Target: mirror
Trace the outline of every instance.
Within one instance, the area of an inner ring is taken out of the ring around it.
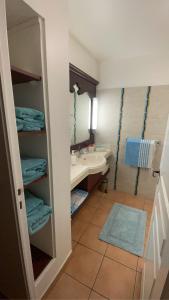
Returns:
[[[69,87],[70,95],[70,103],[71,107],[70,111],[71,135],[70,139],[71,143],[71,150],[78,150],[82,148],[86,147],[94,142],[94,134],[91,128],[92,118],[93,104],[93,100],[96,96],[96,86],[100,83],[93,78],[77,67],[69,63],[69,73],[70,83]]]
[[[83,93],[84,94],[79,95],[77,89],[79,89],[75,87],[75,92],[71,94],[71,145],[79,144],[80,143],[90,139],[90,133],[89,128],[90,130],[91,114],[91,100],[87,92]]]

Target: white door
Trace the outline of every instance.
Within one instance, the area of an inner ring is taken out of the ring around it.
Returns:
[[[149,236],[145,253],[145,261],[143,270],[142,287],[142,294],[141,299],[160,299],[167,275],[169,271],[169,119],[168,122],[164,144],[164,145],[160,168],[160,175],[158,184],[156,190],[153,210],[150,227]]]
[[[23,260],[24,276],[25,276],[28,288],[28,294],[31,299],[35,299],[35,288],[31,256],[29,238],[27,227],[26,216],[26,209],[24,203],[23,183],[20,163],[19,146],[18,142],[17,133],[13,95],[11,76],[10,64],[8,43],[7,28],[6,13],[5,0],[0,0],[0,65],[0,76],[2,89],[3,107],[6,124],[6,139],[8,140],[9,152],[11,163],[11,171],[13,175],[14,194],[16,203],[16,209],[15,213],[18,224],[18,233],[20,237],[20,241],[19,242],[22,249],[20,250],[23,256]],[[21,193],[17,193],[20,189]],[[10,295],[9,293],[9,298],[11,298]],[[22,206],[19,204],[22,203]]]

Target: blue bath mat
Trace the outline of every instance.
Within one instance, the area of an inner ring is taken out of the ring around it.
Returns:
[[[144,248],[144,239],[145,235],[146,223],[147,214],[144,210],[137,209],[124,205],[115,203],[113,207],[103,228],[100,234],[99,238],[104,241],[139,256],[143,256]]]

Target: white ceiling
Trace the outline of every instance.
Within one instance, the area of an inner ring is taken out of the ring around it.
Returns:
[[[143,56],[150,55],[160,55],[164,53],[168,55],[169,51],[169,0],[69,0],[69,19],[70,33],[95,56],[98,60],[102,60],[110,58],[122,58]]]

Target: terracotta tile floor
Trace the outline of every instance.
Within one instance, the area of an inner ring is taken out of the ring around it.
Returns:
[[[117,299],[140,299],[141,280],[143,265],[143,259],[128,252],[101,241],[98,238],[100,232],[114,203],[117,202],[147,211],[148,217],[146,233],[148,230],[152,208],[152,203],[148,200],[144,198],[132,196],[121,192],[109,191],[108,194],[104,194],[96,190],[90,197],[79,211],[73,218],[72,223],[72,255],[61,273],[45,295],[44,299],[75,299],[84,300],[88,299],[92,300]]]

